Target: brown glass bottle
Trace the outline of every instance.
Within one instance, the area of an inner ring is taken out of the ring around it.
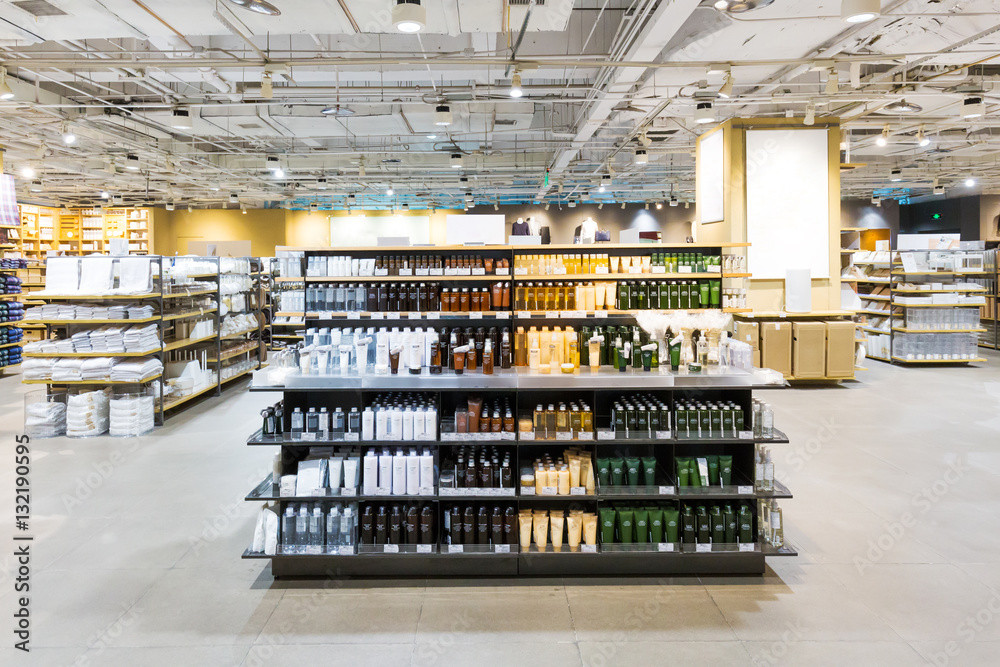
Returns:
[[[500,360],[501,368],[508,369],[511,367],[511,345],[509,329],[505,327],[502,331],[501,335],[500,352]]]
[[[451,507],[450,514],[450,532],[451,544],[457,545],[463,543],[462,537],[463,531],[463,526],[461,510],[457,505]]]
[[[480,460],[478,468],[479,488],[491,488],[493,485],[492,481],[493,471],[491,462],[487,459]]]
[[[484,403],[480,416],[479,423],[479,433],[485,433],[490,432],[490,415],[487,407]]]
[[[419,529],[419,544],[432,544],[433,540],[433,511],[429,506],[425,506],[420,510]]]
[[[504,512],[504,544],[512,545],[516,543],[519,534],[516,526],[517,520],[517,514],[513,506],[508,506]]]
[[[378,506],[378,507],[375,519],[375,540],[374,544],[378,545],[382,545],[386,544],[387,536],[387,516],[385,506]]]
[[[492,340],[487,339],[484,345],[482,363],[482,372],[486,375],[492,375],[494,372],[494,366],[493,353]]]
[[[470,294],[469,299],[469,306],[468,310],[473,312],[477,312],[481,310],[481,295],[478,289],[473,288]]]
[[[495,506],[492,511],[491,518],[491,541],[494,546],[503,543],[503,517],[501,509],[499,506]]]

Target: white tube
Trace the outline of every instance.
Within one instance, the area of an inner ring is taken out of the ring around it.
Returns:
[[[329,487],[332,489],[339,489],[341,486],[342,475],[343,459],[339,457],[333,457],[329,459],[328,467],[329,475]]]
[[[419,484],[420,480],[419,469],[419,457],[415,455],[406,455],[406,494],[411,495],[417,495],[419,492]]]
[[[369,451],[363,459],[363,491],[364,495],[374,495],[378,480],[378,460],[373,451]]]
[[[376,337],[376,354],[374,371],[376,375],[385,375],[389,373],[389,342],[387,332],[379,332]]]
[[[350,373],[350,367],[351,345],[339,345],[340,371],[341,376],[348,376]]]
[[[425,439],[432,440],[437,440],[437,411],[435,407],[430,407],[426,410],[425,417]]]
[[[433,455],[429,454],[419,455],[419,487],[434,487],[434,460]]]
[[[379,469],[378,489],[392,490],[392,455],[378,455]]]
[[[420,440],[424,439],[425,419],[425,415],[423,409],[418,408],[413,412],[412,419],[412,435],[414,440]]]
[[[397,454],[392,457],[392,495],[405,495],[407,487],[406,466],[406,456],[402,454]]]
[[[355,343],[356,351],[356,360],[357,372],[359,376],[365,375],[368,362],[368,345],[372,338],[365,337],[360,339]]]
[[[353,461],[353,469],[352,467],[353,474],[351,480],[351,488],[357,488],[360,482],[359,478],[360,472],[360,456],[350,456],[348,460]],[[345,481],[346,483],[347,476],[345,467]]]
[[[345,481],[344,488],[357,488],[358,464],[358,459],[353,457],[344,460],[343,465],[344,477]]]

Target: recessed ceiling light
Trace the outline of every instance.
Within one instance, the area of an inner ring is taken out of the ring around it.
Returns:
[[[31,181],[29,189],[32,192],[41,192],[43,189],[42,181],[37,179],[32,181]]]
[[[773,3],[775,0],[717,0],[714,5],[717,10],[732,13],[744,13],[765,7]]]
[[[396,4],[392,7],[392,19],[394,27],[399,31],[405,33],[416,33],[422,30],[426,25],[426,10],[421,5],[419,0],[396,0]]]
[[[913,103],[907,102],[904,98],[895,102],[889,104],[884,107],[884,110],[896,113],[912,113],[919,112],[923,110],[921,106]]]
[[[256,13],[272,16],[277,16],[281,14],[280,10],[271,3],[264,0],[228,0],[230,3]]]
[[[842,7],[841,16],[844,21],[851,23],[861,23],[870,21],[880,16],[881,12],[881,0],[842,0]]]
[[[23,178],[29,179],[34,178],[36,174],[36,170],[30,165],[26,165],[21,168],[20,173]]]

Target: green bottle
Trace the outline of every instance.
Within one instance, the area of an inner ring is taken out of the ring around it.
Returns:
[[[623,509],[618,511],[618,524],[620,543],[627,544],[633,543],[634,533],[635,533],[634,524],[634,510],[630,509]]]
[[[690,287],[686,281],[682,281],[679,286],[679,296],[678,309],[683,310],[687,310],[691,308]]]
[[[657,310],[661,309],[660,303],[661,295],[661,284],[654,282],[649,283],[648,298],[648,308],[652,310]]]
[[[711,520],[704,505],[700,505],[697,509],[696,521],[697,533],[697,541],[701,544],[709,544],[711,539]]]
[[[663,514],[664,536],[666,542],[675,543],[679,542],[679,530],[680,512],[676,507],[663,509]],[[687,542],[686,535],[687,532],[685,527],[685,542]]]
[[[739,543],[754,543],[753,534],[753,515],[748,505],[744,503],[740,505],[738,520],[738,525]]]
[[[694,544],[696,540],[695,518],[691,508],[689,505],[685,505],[682,520],[683,540],[685,544]],[[667,527],[669,532],[669,524],[668,522]]]
[[[700,308],[708,308],[710,304],[710,281],[703,281],[698,285],[700,293]]]
[[[632,302],[634,310],[646,310],[649,308],[648,297],[648,283],[642,280],[641,282],[632,284],[634,289]]]
[[[736,535],[737,529],[736,516],[731,505],[727,504],[724,509],[723,514],[725,525],[725,542],[731,544],[736,543]]]
[[[721,303],[721,281],[717,280],[710,280],[710,303],[711,307],[718,308]]]
[[[676,310],[680,308],[680,285],[678,281],[672,281],[669,286],[669,310]]]
[[[649,542],[649,511],[646,509],[636,509],[634,513],[634,531],[636,543],[645,544]]]
[[[659,508],[648,508],[648,521],[650,542],[654,544],[663,542],[664,529],[663,516],[663,510]]]
[[[670,283],[663,281],[658,284],[659,300],[659,308],[663,310],[670,309]]]
[[[626,281],[620,281],[618,288],[618,310],[631,310],[629,286]]]
[[[725,542],[725,522],[721,508],[717,505],[712,507],[711,517],[712,539],[712,544],[720,544]]]

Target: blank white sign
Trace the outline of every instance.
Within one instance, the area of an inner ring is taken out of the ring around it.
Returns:
[[[430,244],[430,216],[349,216],[345,217],[331,216],[330,221],[330,247],[376,247],[378,237],[408,237],[410,244]]]
[[[719,222],[724,220],[724,199],[725,195],[724,172],[724,153],[723,136],[724,130],[717,130],[711,134],[700,138],[697,169],[698,177],[697,207],[700,224]]]
[[[505,232],[506,220],[503,214],[487,215],[468,215],[455,214],[446,216],[446,244],[451,245],[461,245],[467,243],[483,243],[487,245],[504,245],[506,238]]]
[[[828,137],[826,128],[809,130],[747,130],[746,137],[747,239],[752,245],[748,250],[748,269],[756,279],[785,279],[786,269],[810,269],[812,278],[828,278],[830,274],[830,222]]]

